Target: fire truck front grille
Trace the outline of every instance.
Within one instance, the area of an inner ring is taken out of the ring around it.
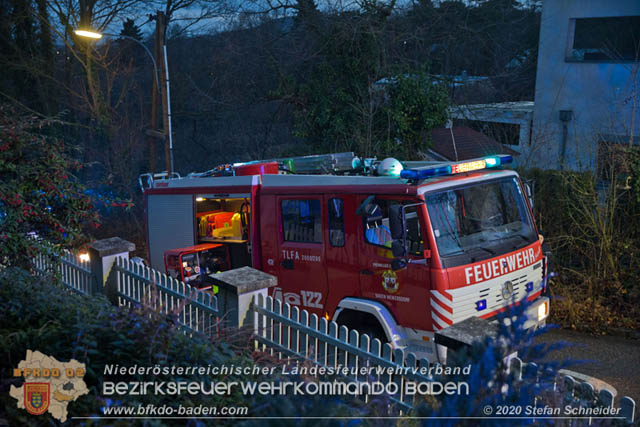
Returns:
[[[505,304],[502,303],[509,303],[513,301],[519,301],[527,293],[525,288],[527,280],[527,276],[523,275],[514,280],[511,280],[513,292],[508,298],[508,301],[504,301],[503,289],[503,285],[494,287],[496,288],[493,293],[495,297],[495,301],[494,308],[500,308]]]
[[[519,302],[529,295],[533,295],[541,290],[542,282],[542,269],[533,265],[508,275],[474,285],[442,291],[432,290],[431,294],[432,318],[435,329],[439,329],[473,316],[485,316],[495,312],[514,302]],[[511,282],[511,295],[506,290],[503,296],[503,287],[507,281]],[[528,292],[526,285],[532,281],[533,285]]]

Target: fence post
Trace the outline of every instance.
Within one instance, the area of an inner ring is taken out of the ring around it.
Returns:
[[[91,288],[91,296],[100,293],[104,293],[104,288],[112,266],[117,257],[129,258],[129,252],[135,250],[135,244],[118,237],[114,237],[106,239],[98,240],[93,242],[88,246],[90,261],[90,266],[93,278],[93,282]]]
[[[276,277],[250,267],[243,267],[211,275],[210,276],[219,288],[217,296],[218,307],[218,311],[223,319],[222,324],[224,328],[248,326],[253,328],[252,319],[248,313],[253,297],[262,294],[266,300],[268,288],[276,286],[277,282]]]

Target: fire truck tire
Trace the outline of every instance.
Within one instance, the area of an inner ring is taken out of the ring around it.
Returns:
[[[385,336],[384,332],[380,326],[375,326],[370,325],[366,326],[362,326],[361,328],[355,327],[359,331],[360,335],[369,335],[371,341],[370,342],[374,339],[379,339],[382,345],[388,341]]]
[[[340,325],[346,326],[351,330],[357,330],[360,335],[368,334],[371,340],[378,338],[382,344],[383,344],[389,341],[386,337],[383,329],[376,318],[370,314],[348,309],[344,309],[340,314],[336,322]]]

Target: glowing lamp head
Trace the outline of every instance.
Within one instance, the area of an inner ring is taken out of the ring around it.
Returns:
[[[99,39],[102,38],[102,34],[96,32],[84,30],[75,30],[74,33],[79,36],[87,38],[95,39]]]
[[[88,262],[90,259],[90,258],[89,254],[85,252],[86,253],[80,253],[79,255],[79,259],[84,262]]]
[[[538,314],[537,312],[538,317],[538,321],[540,321],[544,319],[547,316],[548,312],[548,308],[547,304],[548,304],[545,300],[545,302],[539,305],[538,308]]]

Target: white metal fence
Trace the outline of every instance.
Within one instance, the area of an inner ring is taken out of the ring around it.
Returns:
[[[526,384],[532,384],[541,390],[551,389],[554,394],[545,396],[547,404],[550,399],[555,399],[554,407],[571,408],[616,408],[617,416],[619,422],[633,423],[635,417],[636,403],[631,397],[624,396],[619,399],[618,407],[614,407],[615,396],[611,391],[606,389],[596,390],[591,383],[578,380],[567,374],[561,374],[555,375],[552,384],[546,384],[541,380],[544,376],[541,367],[535,363],[526,363],[517,357],[511,360],[510,368],[512,381],[516,387]],[[533,403],[540,407],[546,402],[537,396]],[[594,418],[588,418],[588,423],[590,426]]]
[[[58,259],[59,263],[54,261],[42,254],[38,254],[34,259],[33,264],[35,270],[39,275],[54,274],[58,274],[63,284],[73,291],[86,295],[92,295],[95,290],[96,283],[90,267],[89,261],[83,261],[76,255],[66,250]]]
[[[397,391],[389,396],[390,401],[406,412],[414,407],[413,395],[406,394],[406,382],[433,382],[433,376],[423,374],[413,368],[429,368],[429,362],[401,349],[393,349],[388,343],[383,345],[378,339],[371,340],[368,335],[361,335],[355,331],[272,298],[260,296],[252,302],[252,310],[245,325],[253,329],[256,344],[259,349],[292,365],[314,365],[330,368],[346,367],[347,371],[342,378],[354,381],[374,381],[384,384],[395,383]],[[60,272],[63,284],[75,291],[89,296],[96,292],[113,292],[118,305],[131,307],[138,305],[145,306],[169,316],[188,331],[202,333],[208,336],[216,336],[220,317],[225,313],[219,313],[217,298],[208,292],[203,292],[157,271],[123,258],[117,258],[112,268],[106,289],[93,288],[94,282],[88,262],[79,261],[73,254],[65,253],[56,266],[42,257],[35,258],[34,267],[38,273]],[[510,367],[514,387],[530,384],[538,385],[540,390],[553,390],[558,401],[577,408],[599,406],[613,407],[615,397],[605,389],[597,393],[591,385],[564,375],[555,376],[552,384],[539,382],[542,376],[538,365],[514,358]],[[620,416],[630,423],[634,421],[635,403],[629,396],[619,399]],[[365,394],[361,397],[367,401],[372,397]]]
[[[342,377],[356,381],[374,381],[386,385],[390,383],[396,384],[390,389],[398,391],[388,397],[405,410],[412,408],[412,395],[405,394],[407,381],[420,382],[432,381],[431,377],[414,373],[415,368],[428,368],[430,364],[426,359],[417,359],[413,353],[407,353],[401,349],[393,349],[389,343],[382,344],[378,339],[371,340],[368,335],[360,335],[357,330],[350,330],[346,327],[309,313],[276,299],[259,295],[253,306],[254,313],[253,324],[255,332],[255,338],[262,350],[296,365],[307,363],[333,369],[346,367],[347,371]],[[367,402],[370,397],[366,392],[363,397]]]
[[[254,302],[252,323],[255,333],[255,338],[262,350],[290,364],[299,366],[307,364],[333,368],[346,367],[364,368],[363,372],[373,372],[374,375],[351,375],[351,369],[345,377],[355,381],[375,381],[385,384],[394,383],[398,392],[389,396],[390,400],[403,410],[411,410],[414,406],[414,395],[406,393],[406,382],[429,382],[434,380],[433,376],[420,374],[427,371],[431,364],[425,359],[417,359],[413,353],[408,353],[401,349],[392,349],[388,343],[382,345],[378,339],[371,340],[368,335],[361,335],[356,331],[329,321],[272,298],[259,296]],[[541,369],[536,363],[525,363],[517,357],[510,362],[510,376],[514,388],[531,385],[541,393],[531,404],[553,400],[563,408],[567,405],[577,408],[604,407],[614,408],[614,395],[607,390],[595,391],[591,384],[579,381],[568,375],[542,375]],[[633,422],[636,404],[632,398],[625,396],[619,400],[619,421]],[[367,402],[371,397],[364,393],[363,397]],[[392,368],[389,374],[384,368]],[[413,368],[428,368],[422,370]],[[383,368],[378,372],[377,367]]]
[[[123,258],[117,258],[112,268],[108,282],[108,286],[113,286],[116,293],[118,305],[131,307],[137,305],[145,306],[151,309],[170,316],[182,326],[189,331],[202,333],[208,336],[216,336],[219,318],[217,298],[209,292],[203,292],[191,286],[150,268]]]

